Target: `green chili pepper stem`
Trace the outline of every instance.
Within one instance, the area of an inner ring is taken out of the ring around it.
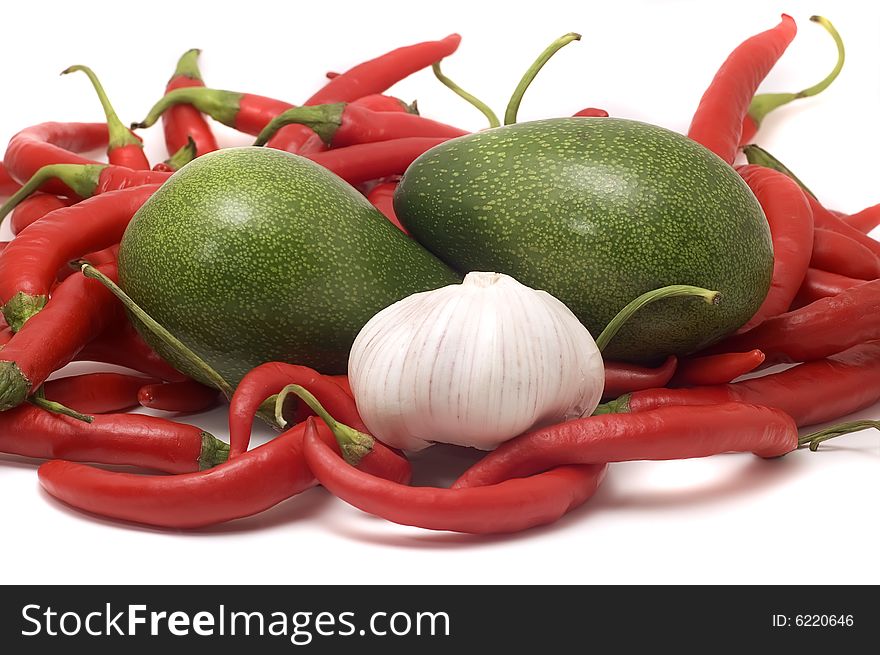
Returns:
[[[165,162],[172,170],[176,171],[195,159],[197,155],[197,147],[195,142],[192,137],[188,137],[187,143],[171,156]]]
[[[333,103],[331,104],[297,107],[286,110],[271,120],[259,134],[253,144],[255,146],[264,146],[282,127],[293,124],[301,124],[313,130],[329,148],[332,143],[333,138],[342,121],[342,117],[347,103]]]
[[[92,416],[78,412],[59,403],[46,399],[39,394],[35,394],[28,399],[30,403],[52,413],[67,416],[86,423],[92,423],[94,419]]]
[[[798,448],[809,444],[809,449],[815,453],[821,443],[830,439],[847,434],[871,428],[880,430],[880,421],[872,420],[862,420],[838,424],[810,434],[803,436],[798,439]]]
[[[497,116],[491,108],[485,103],[473,95],[463,89],[441,71],[440,62],[433,63],[432,69],[435,76],[439,81],[482,113],[488,120],[490,128],[500,127],[500,122]]]
[[[125,292],[106,276],[91,265],[84,263],[81,268],[83,275],[99,281],[122,302],[123,306],[129,311],[161,341],[178,356],[202,374],[207,381],[221,391],[227,398],[231,398],[233,393],[232,386],[216,371],[198,355],[154,319],[134,302]]]
[[[374,440],[371,436],[338,422],[330,415],[313,394],[300,385],[290,384],[283,388],[277,396],[275,403],[275,418],[278,425],[286,426],[286,422],[282,415],[282,410],[285,399],[291,392],[304,401],[329,427],[341,449],[343,456],[350,465],[355,466],[373,449]]]
[[[142,121],[130,124],[132,129],[148,128],[155,124],[166,110],[178,104],[191,104],[201,112],[226,125],[234,128],[241,100],[244,94],[236,92],[198,87],[185,87],[173,90],[163,96],[149,111],[146,117]]]
[[[754,144],[749,144],[743,147],[743,152],[750,164],[763,166],[782,173],[788,176],[800,186],[802,190],[815,199],[816,195],[786,166],[766,150]]]
[[[50,164],[42,167],[0,207],[0,223],[23,201],[38,190],[48,181],[57,179],[67,186],[80,198],[87,198],[93,195],[98,184],[101,172],[107,167],[103,164]]]
[[[596,345],[602,352],[624,324],[638,311],[643,307],[658,300],[675,297],[690,296],[699,297],[709,304],[719,304],[721,296],[720,292],[689,285],[672,285],[650,291],[640,296],[629,303],[610,321],[596,340]]]
[[[525,73],[511,96],[505,112],[504,125],[516,124],[519,107],[526,91],[538,73],[554,54],[566,45],[581,38],[580,34],[572,32],[557,39],[546,48]]]
[[[758,126],[768,114],[777,108],[798,99],[815,96],[829,87],[839,75],[844,65],[845,59],[845,48],[841,37],[830,21],[820,16],[812,16],[810,20],[819,24],[826,29],[833,39],[837,48],[838,59],[832,71],[818,83],[800,91],[791,93],[766,93],[755,96],[750,105],[748,113]]]
[[[66,75],[75,72],[83,72],[89,79],[97,95],[105,114],[109,134],[108,143],[108,149],[113,149],[125,146],[132,146],[143,147],[142,142],[121,122],[106,93],[102,84],[97,76],[89,67],[82,65],[74,65],[62,71],[61,75]]]

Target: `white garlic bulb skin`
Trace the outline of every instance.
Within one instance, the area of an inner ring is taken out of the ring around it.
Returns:
[[[437,442],[489,450],[531,428],[588,415],[598,406],[604,385],[603,359],[590,333],[563,303],[546,292],[529,288],[508,275],[472,271],[462,283],[409,296],[377,313],[362,329],[353,343],[348,366],[349,378],[359,411],[369,431],[389,446],[415,451]]]

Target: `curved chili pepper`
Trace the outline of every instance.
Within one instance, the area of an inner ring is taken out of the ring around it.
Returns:
[[[851,278],[826,271],[809,268],[799,291],[792,304],[791,309],[798,309],[823,298],[837,295],[854,286],[865,283],[865,280]]]
[[[75,461],[137,466],[169,473],[186,473],[208,469],[227,460],[228,445],[195,426],[178,423],[157,417],[133,414],[107,414],[94,416],[91,424],[54,413],[26,404],[0,414],[0,452],[43,459],[62,458]]]
[[[872,238],[844,222],[840,217],[834,215],[813,197],[808,197],[812,208],[816,227],[833,231],[848,237],[860,244],[872,252],[876,256],[880,257],[880,244]]]
[[[804,363],[781,372],[729,384],[681,389],[654,389],[634,392],[599,406],[595,413],[637,413],[668,406],[714,405],[730,402],[758,404],[779,409],[791,416],[799,426],[811,425],[837,419],[874,404],[880,399],[880,342],[869,342],[824,359]]]
[[[47,122],[27,128],[13,136],[9,143],[4,158],[4,163],[10,175],[16,180],[28,180],[43,167],[52,164],[75,164],[84,165],[100,163],[74,153],[91,151],[106,145],[108,140],[108,131],[106,123],[71,123]],[[61,182],[53,180],[48,182],[42,190],[59,195],[70,195],[73,191]]]
[[[838,58],[834,68],[825,78],[815,85],[794,93],[766,93],[757,95],[753,98],[743,121],[740,143],[744,145],[750,142],[756,133],[765,117],[774,110],[791,102],[798,99],[815,96],[828,88],[838,76],[843,67],[845,58],[845,51],[843,42],[833,25],[825,18],[818,16],[811,16],[810,21],[818,23],[831,35],[835,42],[837,49]]]
[[[132,216],[157,189],[158,185],[146,185],[129,189],[111,192],[90,198],[72,206],[56,210],[31,226],[19,235],[0,258],[0,302],[4,302],[2,310],[8,324],[15,330],[44,306],[59,267],[90,252],[118,243]]]
[[[797,29],[794,20],[784,13],[780,22],[776,27],[751,37],[735,48],[720,68],[702,97],[688,131],[688,136],[713,152],[732,165],[739,149],[744,121],[757,88],[795,37]]]
[[[861,244],[847,236],[827,229],[817,228],[814,234],[813,247],[810,262],[811,267],[854,278],[865,280],[870,280],[880,277],[880,258]]]
[[[684,387],[724,384],[731,382],[737,378],[755,370],[765,362],[765,354],[760,350],[752,350],[747,352],[727,353],[682,359],[676,372],[670,382],[670,386]]]
[[[765,167],[749,165],[736,168],[740,175],[758,199],[769,224],[773,246],[774,262],[770,288],[763,302],[755,314],[740,330],[745,331],[759,324],[769,317],[778,315],[787,311],[802,282],[810,263],[810,255],[813,245],[813,215],[805,195],[796,183],[784,174]]]
[[[143,149],[143,142],[121,122],[112,105],[98,77],[88,66],[74,65],[62,71],[62,76],[74,72],[83,72],[89,79],[98,97],[103,109],[108,130],[108,136],[107,153],[110,164],[122,166],[137,170],[149,170],[150,166]]]
[[[0,352],[0,411],[17,406],[38,388],[54,372],[70,362],[95,335],[122,318],[121,307],[112,294],[99,282],[76,274],[58,285],[46,307],[22,326]],[[101,268],[108,275],[115,279],[116,269],[113,264]]]
[[[49,194],[39,193],[27,198],[15,207],[10,220],[10,226],[13,234],[17,234],[33,223],[54,210],[72,205],[74,201]]]
[[[339,498],[363,511],[400,524],[435,530],[443,530],[479,534],[514,532],[553,522],[587,500],[597,490],[605,471],[605,465],[579,465],[559,467],[531,477],[507,480],[498,484],[478,488],[454,489],[415,487],[388,481],[359,470],[349,464],[316,432],[313,418],[305,423],[304,454],[308,466],[321,484]]]
[[[677,359],[674,355],[668,357],[660,366],[653,368],[645,367],[627,363],[608,361],[604,361],[605,383],[603,391],[603,397],[614,398],[624,393],[649,388],[666,386],[675,373],[678,363]]]
[[[0,161],[0,197],[10,196],[16,192],[20,187],[19,183],[12,178],[2,161]]]
[[[334,77],[303,104],[314,105],[342,102],[350,102],[364,96],[383,93],[397,82],[420,70],[456,52],[462,38],[457,34],[453,34],[439,41],[431,41],[403,47],[393,50],[378,57],[355,66],[347,71]]]
[[[862,210],[854,214],[847,216],[842,216],[841,220],[846,224],[864,234],[868,233],[875,229],[880,223],[880,203]]]
[[[336,375],[328,375],[324,376],[331,380],[335,383],[352,398],[354,398],[354,395],[350,385],[349,379],[347,374],[338,374]]]
[[[710,352],[737,352],[755,349],[761,349],[766,355],[766,364],[810,361],[838,353],[864,342],[880,338],[880,279],[852,287],[834,296],[821,299],[801,308],[768,319],[760,325],[747,332],[730,337],[710,348]]]
[[[190,139],[194,143],[195,157],[217,150],[218,145],[211,129],[199,110],[191,105],[180,104],[172,107],[163,115],[162,121],[166,147],[169,153],[175,153],[186,147]],[[175,72],[167,84],[165,94],[181,88],[205,87],[198,65],[198,58],[201,53],[200,49],[190,49],[179,58]]]
[[[600,117],[604,118],[609,116],[608,112],[602,109],[594,108],[585,108],[573,114],[573,117]]]
[[[354,145],[323,152],[311,153],[303,155],[326,168],[351,184],[357,184],[368,181],[402,174],[416,158],[433,147],[448,140],[447,138],[411,137],[401,139]]]
[[[149,111],[144,120],[132,124],[132,129],[149,128],[171,107],[181,105],[190,105],[219,122],[242,132],[256,136],[276,116],[293,107],[290,103],[259,95],[199,87],[186,87],[167,92]]]
[[[393,205],[393,197],[397,187],[398,182],[388,182],[376,185],[367,195],[367,200],[391,222],[403,232],[409,234],[408,230],[402,225],[396,215]]]
[[[189,528],[211,525],[259,513],[316,485],[316,481],[303,456],[303,437],[306,425],[299,424],[270,441],[233,459],[205,471],[172,476],[146,476],[108,471],[88,466],[58,460],[45,463],[39,469],[40,482],[50,494],[70,505],[99,515],[162,527]],[[331,445],[336,442],[326,425],[318,424],[316,429],[320,439]],[[396,466],[391,475],[400,474]]]
[[[635,414],[608,414],[569,421],[530,432],[504,443],[472,466],[452,485],[453,489],[480,487],[499,483],[512,478],[523,478],[561,465],[592,464],[642,460],[656,461],[705,457],[728,452],[750,452],[761,457],[779,457],[798,447],[798,430],[793,419],[779,409],[736,402],[715,405],[688,407],[664,407]]]
[[[246,451],[249,444],[253,420],[261,405],[271,396],[280,392],[285,385],[296,384],[310,391],[335,419],[359,431],[365,432],[366,428],[359,415],[352,397],[343,390],[336,382],[308,367],[278,362],[268,362],[256,367],[247,373],[238,384],[230,401],[229,417],[230,439],[230,457],[237,457]]]
[[[466,135],[466,131],[413,114],[402,112],[375,111],[353,104],[338,103],[327,105],[314,105],[290,109],[275,117],[258,136],[253,145],[271,144],[272,137],[282,128],[289,125],[300,125],[312,130],[331,148],[411,137],[440,137],[453,138]]]
[[[154,383],[143,385],[136,393],[136,402],[145,407],[170,412],[194,413],[203,411],[217,404],[219,397],[218,390],[203,385],[193,380],[184,380],[179,382],[165,383]]]
[[[57,183],[70,190],[68,194],[77,199],[84,199],[112,191],[150,184],[163,184],[170,176],[172,172],[145,170],[137,171],[124,167],[101,164],[53,164],[41,168],[12,196],[0,208],[0,223],[15,208],[37,191],[51,188]]]
[[[150,378],[114,372],[96,372],[51,379],[43,384],[43,393],[47,399],[86,414],[103,414],[121,411],[138,406],[138,392],[143,386],[153,382]]]
[[[87,344],[76,356],[76,361],[90,361],[121,366],[154,378],[169,382],[178,382],[188,379],[185,375],[175,369],[150,348],[132,325],[125,320],[121,326],[113,326],[111,330],[106,331]]]

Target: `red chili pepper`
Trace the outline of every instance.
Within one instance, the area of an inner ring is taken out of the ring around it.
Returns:
[[[300,424],[268,442],[238,457],[206,471],[173,476],[145,476],[107,471],[92,467],[58,460],[43,464],[39,470],[40,482],[50,494],[75,507],[100,515],[162,527],[191,528],[215,524],[259,513],[314,486],[316,481],[303,456],[303,437],[306,425]],[[326,425],[316,425],[318,437],[329,443],[336,443]],[[396,462],[390,474],[395,477],[401,473]]]
[[[731,402],[758,404],[779,409],[791,416],[799,426],[811,425],[837,419],[874,404],[880,399],[880,342],[869,342],[824,359],[804,363],[781,372],[729,384],[681,389],[656,389],[634,392],[599,406],[596,413],[637,413],[668,406],[714,405]]]
[[[774,110],[791,102],[798,99],[815,96],[825,90],[836,79],[843,67],[845,56],[844,45],[842,40],[832,24],[825,18],[818,16],[812,16],[809,20],[818,23],[828,31],[834,40],[838,51],[838,59],[834,68],[825,78],[815,85],[794,93],[768,93],[756,95],[752,100],[747,113],[743,121],[740,144],[744,145],[750,143],[766,116]]]
[[[12,196],[0,208],[0,223],[15,208],[37,191],[50,189],[59,184],[69,190],[67,194],[76,199],[85,199],[111,191],[152,184],[163,184],[170,176],[171,172],[141,170],[137,171],[124,167],[101,164],[58,164],[46,166],[40,169]]]
[[[153,383],[142,386],[136,394],[136,401],[144,407],[171,412],[195,413],[203,411],[217,404],[219,397],[219,393],[216,389],[205,386],[193,380],[184,380],[179,382],[167,383]]]
[[[747,352],[727,353],[682,359],[676,372],[671,381],[671,386],[679,387],[701,386],[723,384],[731,382],[739,377],[755,370],[765,362],[765,354],[760,350],[752,350]]]
[[[747,39],[732,52],[718,71],[703,96],[693,118],[687,135],[712,151],[731,165],[738,152],[742,134],[743,123],[757,88],[792,41],[797,30],[794,20],[783,13],[781,21],[776,27]]]
[[[173,173],[192,161],[198,157],[195,141],[190,138],[186,145],[175,152],[167,159],[154,165],[151,170],[155,172]]]
[[[11,176],[2,161],[0,161],[0,197],[10,196],[20,189],[20,185]]]
[[[27,128],[13,136],[9,143],[4,158],[4,163],[10,175],[16,180],[28,180],[43,167],[52,164],[98,164],[99,162],[80,156],[76,152],[88,152],[106,145],[108,140],[108,131],[106,123],[70,123],[48,122]],[[42,190],[52,194],[65,195],[71,194],[72,190],[60,182],[52,180]]]
[[[821,270],[809,268],[799,291],[792,304],[791,309],[798,309],[823,298],[837,295],[852,287],[865,282],[864,280],[851,278]]]
[[[199,110],[191,105],[180,104],[172,107],[165,113],[162,120],[166,147],[169,153],[175,153],[186,147],[190,138],[195,143],[195,157],[218,149],[218,145],[211,129]],[[205,87],[198,65],[198,58],[201,52],[197,49],[191,49],[184,53],[179,60],[175,71],[165,89],[166,94],[181,88]]]
[[[393,197],[397,186],[397,182],[389,182],[376,185],[367,195],[367,200],[391,222],[403,232],[409,234],[408,230],[402,225],[396,215],[393,205]]]
[[[113,372],[97,372],[52,379],[43,384],[43,393],[47,399],[86,414],[103,414],[121,411],[138,406],[138,392],[140,388],[152,382],[150,378]]]
[[[143,149],[143,142],[121,122],[108,98],[101,82],[92,70],[88,66],[76,65],[68,68],[62,72],[62,76],[77,71],[84,73],[89,78],[103,108],[108,131],[108,142],[107,153],[110,164],[122,166],[137,170],[149,170],[150,166]]]
[[[353,398],[331,379],[308,367],[278,362],[268,362],[253,369],[244,376],[236,388],[230,402],[229,418],[230,440],[230,457],[237,457],[247,450],[250,439],[253,420],[260,406],[271,396],[278,393],[288,384],[298,384],[312,393],[331,415],[338,421],[360,431],[367,431],[357,411]]]
[[[310,153],[304,156],[328,169],[351,184],[358,184],[368,181],[402,174],[416,158],[433,147],[449,140],[445,138],[412,137],[408,138],[355,145],[316,153]]]
[[[845,235],[827,229],[817,228],[815,232],[812,252],[810,263],[811,267],[854,278],[865,280],[870,280],[880,277],[880,258],[860,243]]]
[[[374,111],[383,112],[403,112],[416,115],[419,114],[416,103],[408,104],[398,98],[382,94],[371,94],[357,99],[350,102],[351,105]]]
[[[305,126],[319,136],[328,148],[336,148],[359,144],[413,137],[440,137],[453,138],[465,135],[466,131],[413,114],[402,112],[375,111],[353,104],[338,103],[329,105],[315,105],[287,110],[272,120],[256,139],[254,145],[268,144],[272,147],[279,147],[273,144],[274,136],[286,126]]]
[[[778,409],[735,402],[714,405],[689,407],[665,407],[634,414],[615,414],[595,416],[570,421],[530,432],[505,443],[472,466],[453,484],[452,488],[472,488],[495,484],[513,478],[523,478],[561,465],[592,464],[641,460],[656,461],[705,457],[728,452],[751,452],[761,457],[779,457],[798,447],[798,430],[792,418]]]
[[[880,256],[880,243],[846,223],[822,206],[815,197],[808,196],[813,212],[816,227],[830,230],[849,237],[860,244],[864,246],[876,256]]]
[[[88,342],[113,323],[122,319],[121,307],[112,294],[99,282],[78,275],[70,277],[57,287],[45,308],[26,322],[0,352],[0,411],[17,406],[41,386],[52,373],[72,361]],[[109,265],[101,268],[108,275],[115,279],[116,273],[115,266]]]
[[[747,332],[730,337],[709,349],[713,352],[739,352],[758,348],[766,354],[766,364],[810,361],[829,356],[870,340],[880,339],[880,279],[852,287],[834,296],[821,299],[806,306],[769,319],[760,325]]]
[[[76,461],[135,466],[171,473],[185,473],[207,469],[225,461],[229,449],[225,443],[194,426],[177,423],[157,417],[133,414],[108,414],[94,416],[91,423],[56,414],[26,404],[0,414],[0,452],[44,459],[59,458]]]
[[[868,233],[875,229],[880,223],[880,203],[867,208],[849,216],[842,216],[841,220],[846,224],[864,234]]]
[[[56,210],[22,232],[0,257],[0,302],[4,302],[3,313],[8,324],[15,330],[41,309],[45,303],[58,269],[69,261],[80,257],[87,253],[118,243],[131,218],[137,210],[157,189],[158,185],[147,185],[98,195],[72,206]]]
[[[315,430],[314,419],[308,419],[304,441],[305,460],[319,482],[336,496],[361,510],[397,523],[429,529],[481,534],[514,532],[553,522],[587,500],[596,490],[604,474],[605,465],[583,465],[559,467],[531,477],[509,480],[486,487],[462,489],[448,489],[429,487],[414,487],[385,480],[357,469],[346,462]]]
[[[678,361],[675,356],[669,356],[662,365],[655,368],[645,367],[627,363],[608,361],[604,361],[605,377],[605,384],[602,396],[613,398],[625,393],[643,389],[666,386],[677,369]]]
[[[745,331],[759,324],[769,317],[786,312],[802,283],[810,262],[810,255],[813,244],[813,222],[812,213],[808,202],[799,186],[787,176],[772,169],[748,164],[737,169],[760,203],[769,224],[773,246],[774,262],[770,288],[758,311],[740,330]]]
[[[461,38],[458,34],[453,34],[441,40],[425,42],[396,49],[371,60],[364,62],[333,78],[319,91],[306,101],[304,105],[315,105],[342,102],[350,102],[364,96],[383,93],[397,82],[420,70],[428,67],[455,52],[460,44]]]
[[[49,194],[39,193],[27,198],[15,207],[11,217],[10,226],[13,234],[17,234],[33,223],[54,210],[72,205],[74,201]]]
[[[354,395],[350,385],[348,375],[344,374],[339,374],[337,375],[328,375],[324,376],[331,380],[335,383],[352,398],[354,398]]]
[[[575,117],[607,117],[609,116],[608,112],[602,109],[594,108],[585,108],[572,115]]]
[[[290,103],[259,95],[199,87],[186,87],[167,92],[150,110],[144,120],[132,124],[132,129],[147,128],[153,125],[171,107],[179,105],[190,105],[219,122],[242,132],[256,136],[276,116],[293,107]]]
[[[120,326],[116,326],[100,335],[88,344],[76,357],[76,361],[90,361],[115,365],[130,369],[151,377],[170,382],[186,381],[186,376],[172,367],[149,347],[131,324],[126,321]]]

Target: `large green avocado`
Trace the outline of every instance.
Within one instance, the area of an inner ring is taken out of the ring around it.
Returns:
[[[134,216],[121,242],[118,261],[120,286],[148,313],[235,385],[250,368],[267,361],[276,360],[308,365],[327,373],[344,373],[351,343],[363,324],[379,310],[408,295],[457,282],[457,275],[376,211],[358,191],[327,170],[303,158],[274,150],[253,147],[223,150],[200,157],[174,174]],[[148,332],[140,330],[150,345],[184,371],[201,379]]]
[[[560,118],[511,125],[451,140],[426,152],[407,169],[394,198],[394,210],[416,239],[459,272],[475,270],[504,272],[530,286],[546,290],[564,301],[595,337],[624,305],[644,292],[670,284],[691,284],[721,291],[721,303],[714,307],[692,297],[666,300],[642,309],[607,347],[607,358],[646,363],[669,354],[684,354],[700,349],[737,329],[757,311],[769,288],[774,257],[767,222],[755,197],[733,169],[707,149],[672,131],[639,122],[607,118]]]

